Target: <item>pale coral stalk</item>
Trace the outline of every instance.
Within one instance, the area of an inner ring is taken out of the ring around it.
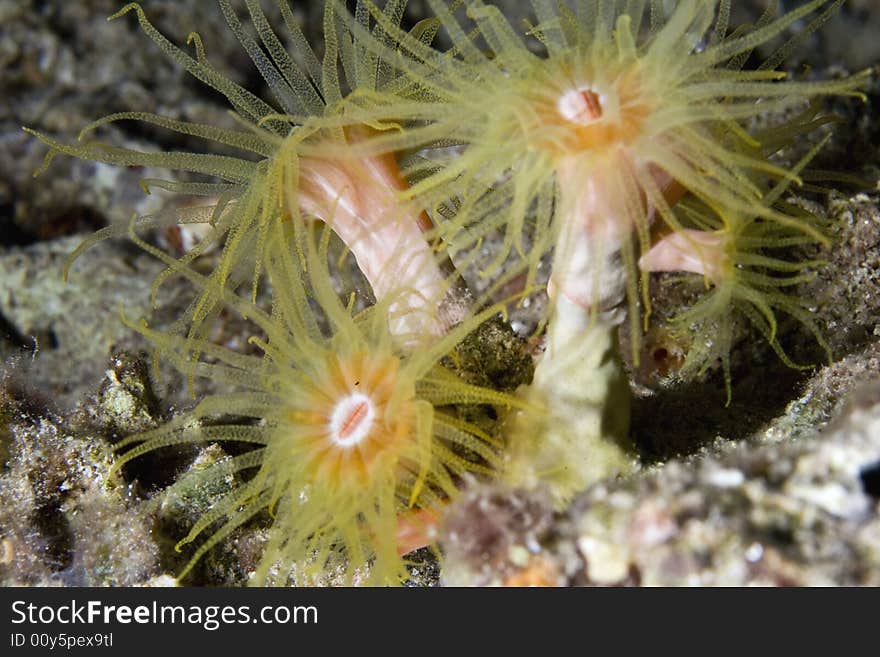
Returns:
[[[528,402],[544,409],[544,414],[519,415],[514,426],[507,476],[512,483],[529,487],[547,483],[557,503],[564,504],[575,493],[604,478],[630,472],[636,464],[627,448],[629,423],[629,390],[618,351],[617,329],[626,316],[625,306],[627,271],[621,257],[622,240],[629,239],[630,229],[609,204],[601,171],[577,181],[574,162],[564,161],[557,172],[562,194],[563,220],[548,291],[554,306],[546,334],[546,347],[536,368],[533,382],[524,393]]]
[[[431,221],[421,209],[400,205],[399,192],[407,187],[391,154],[359,158],[304,158],[300,160],[301,179],[298,200],[304,214],[317,217],[329,223],[354,256],[359,267],[370,284],[377,299],[399,296],[389,307],[391,332],[410,347],[426,337],[443,335],[450,327],[464,319],[458,306],[443,304],[451,284],[423,232],[431,228]]]

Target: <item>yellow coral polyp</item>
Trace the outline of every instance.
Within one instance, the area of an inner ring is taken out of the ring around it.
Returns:
[[[221,499],[197,521],[177,547],[201,541],[180,576],[184,576],[206,552],[260,512],[268,509],[274,518],[264,555],[252,581],[259,584],[313,583],[335,568],[344,583],[398,584],[408,576],[401,553],[413,544],[411,518],[428,517],[442,503],[455,497],[463,474],[494,474],[501,461],[501,441],[445,408],[455,404],[492,404],[500,408],[523,405],[508,395],[464,383],[438,364],[470,331],[498,311],[489,307],[413,353],[401,352],[389,328],[395,294],[358,314],[336,296],[328,269],[329,227],[316,242],[312,231],[298,224],[275,223],[265,261],[273,291],[273,312],[265,311],[143,241],[132,230],[131,239],[221,303],[249,319],[260,336],[249,339],[264,352],[262,356],[243,355],[203,339],[165,334],[141,324],[133,325],[180,371],[189,377],[207,377],[236,391],[206,397],[191,411],[154,430],[126,438],[115,446],[121,452],[116,468],[152,450],[185,443],[231,441],[253,445],[253,449],[188,475],[165,494],[200,481],[213,481],[237,473],[256,473]]]
[[[679,244],[673,248],[689,256],[689,262],[654,268],[698,273],[702,280],[692,281],[704,289],[701,297],[670,320],[676,335],[690,337],[690,346],[680,369],[681,374],[701,374],[719,361],[723,371],[728,405],[731,400],[731,353],[734,337],[734,317],[739,313],[763,336],[780,359],[789,367],[803,369],[807,367],[793,362],[778,340],[779,313],[789,316],[807,329],[830,362],[831,349],[808,309],[808,301],[797,297],[791,292],[797,285],[815,279],[816,271],[827,263],[814,259],[795,259],[790,252],[783,255],[782,250],[803,245],[827,243],[826,226],[820,217],[784,202],[783,198],[790,186],[790,181],[782,180],[766,191],[761,202],[792,220],[783,224],[742,213],[726,211],[716,205],[687,199],[676,210],[686,230],[673,236]],[[827,137],[809,151],[792,169],[798,175],[827,141]]]
[[[502,276],[512,252],[518,251],[535,271],[546,252],[579,239],[570,225],[579,223],[595,251],[619,250],[627,272],[627,292],[633,335],[639,334],[638,255],[649,250],[651,224],[661,221],[672,231],[682,230],[672,207],[686,191],[719,204],[727,209],[787,224],[792,218],[763,203],[759,177],[790,178],[791,172],[767,161],[777,146],[757,144],[744,127],[747,121],[828,94],[856,95],[868,72],[845,79],[809,82],[790,80],[774,69],[802,38],[820,26],[841,1],[813,0],[777,18],[769,12],[753,27],[729,31],[730,0],[682,0],[676,3],[585,0],[569,5],[551,0],[532,0],[538,23],[524,33],[495,6],[478,0],[450,3],[430,0],[430,5],[455,47],[441,54],[394,27],[372,6],[375,22],[395,38],[400,53],[375,50],[409,82],[398,86],[420,101],[418,121],[408,130],[378,138],[382,146],[408,147],[435,142],[460,144],[462,149],[415,164],[409,172],[420,179],[404,194],[447,217],[438,230],[456,248],[467,249],[497,231],[505,236],[485,274]],[[797,21],[808,21],[805,29],[778,48],[757,70],[743,70],[743,63],[755,48],[772,41]],[[343,16],[354,35],[367,31]],[[596,278],[600,272],[577,273],[583,278]]]
[[[397,257],[424,282],[422,306],[438,302],[445,288],[436,270],[436,257],[419,232],[430,224],[419,208],[397,208],[395,192],[406,185],[389,150],[362,161],[347,152],[348,140],[359,141],[359,133],[385,125],[348,105],[343,117],[341,100],[348,94],[376,92],[389,82],[388,72],[358,39],[343,30],[333,0],[326,1],[324,16],[325,39],[323,57],[319,60],[301,32],[288,1],[276,0],[292,50],[288,52],[258,1],[245,3],[258,39],[248,33],[229,0],[217,0],[226,22],[267,84],[272,98],[262,99],[222,74],[209,60],[198,33],[189,34],[194,54],[172,43],[151,22],[139,3],[127,3],[109,19],[135,14],[141,29],[161,51],[197,79],[227,98],[239,127],[232,129],[179,120],[147,112],[121,112],[99,119],[82,130],[77,143],[67,143],[26,128],[50,147],[42,172],[58,153],[114,165],[160,167],[204,177],[196,181],[144,179],[143,189],[158,188],[206,200],[195,207],[170,209],[137,218],[140,228],[196,223],[208,226],[201,242],[179,259],[184,266],[220,244],[223,252],[212,277],[222,287],[236,289],[250,280],[254,297],[263,271],[267,239],[273,223],[311,218],[334,222],[339,234],[352,250],[379,297],[393,290],[401,272],[380,266]],[[94,136],[99,128],[119,121],[137,121],[232,148],[233,154],[177,152],[146,152],[102,142]],[[204,292],[179,320],[173,330],[197,338],[207,335],[218,310],[214,293]],[[84,241],[69,258],[65,273],[74,259],[96,242],[125,232],[124,225],[105,227]],[[400,22],[403,4],[390,2],[383,16],[393,24]],[[171,266],[156,278],[153,292],[174,272]],[[382,34],[369,32],[361,37],[381,45]]]

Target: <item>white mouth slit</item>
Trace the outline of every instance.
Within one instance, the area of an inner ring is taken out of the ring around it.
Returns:
[[[584,85],[568,91],[561,96],[557,103],[557,110],[560,116],[573,123],[581,125],[588,125],[601,119],[603,115],[603,97],[591,89],[589,85]]]
[[[358,444],[369,434],[372,427],[375,414],[374,405],[368,396],[359,392],[353,392],[339,401],[335,407],[329,423],[329,431],[331,440],[336,444],[343,447],[350,447]]]

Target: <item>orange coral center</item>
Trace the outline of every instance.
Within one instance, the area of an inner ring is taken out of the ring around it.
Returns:
[[[557,157],[566,157],[590,151],[598,153],[630,144],[641,135],[652,108],[644,95],[643,82],[637,70],[625,70],[614,78],[598,83],[572,81],[581,76],[568,72],[548,74],[545,84],[535,86],[530,92],[534,113],[523,116],[531,117],[526,125],[535,147],[552,153]]]
[[[298,397],[297,409],[287,416],[300,435],[300,447],[314,478],[346,485],[369,480],[381,471],[393,473],[411,449],[414,427],[413,390],[401,390],[400,364],[396,357],[361,352],[344,356],[329,353],[326,371],[313,379],[307,393]]]

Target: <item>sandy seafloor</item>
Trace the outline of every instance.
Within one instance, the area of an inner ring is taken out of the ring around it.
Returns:
[[[833,363],[796,371],[782,365],[758,334],[743,329],[733,353],[733,401],[725,408],[723,381],[717,368],[692,381],[667,376],[671,346],[661,332],[648,335],[641,366],[630,369],[633,402],[632,436],[644,462],[641,471],[627,479],[596,484],[563,510],[553,510],[540,492],[511,491],[493,484],[472,485],[450,511],[441,532],[442,569],[427,554],[413,573],[413,584],[606,585],[880,585],[880,190],[880,82],[874,74],[865,104],[855,99],[831,100],[828,107],[843,117],[815,167],[849,172],[868,182],[799,196],[798,202],[835,221],[835,242],[819,256],[830,263],[798,293],[813,300],[817,320],[833,350]],[[123,4],[112,0],[45,2],[0,0],[0,354],[4,362],[0,391],[0,578],[4,585],[168,585],[183,562],[171,547],[221,490],[198,490],[155,513],[145,513],[139,499],[156,493],[180,471],[225,457],[222,445],[148,460],[111,485],[105,485],[113,439],[150,427],[195,403],[183,380],[168,370],[160,382],[151,379],[145,341],[120,323],[120,307],[132,318],[148,312],[151,281],[162,266],[124,241],[101,242],[77,261],[66,284],[60,277],[61,264],[85,235],[100,227],[166,206],[169,195],[143,195],[138,184],[145,171],[113,168],[60,156],[40,178],[32,178],[47,149],[20,129],[24,125],[70,140],[91,120],[115,111],[149,111],[198,122],[229,124],[223,101],[162,56],[129,18],[109,23],[104,19]],[[786,63],[790,69],[824,77],[880,65],[880,3],[853,0]],[[209,57],[240,82],[259,92],[260,80],[212,2],[144,1],[144,8],[161,30],[180,44],[192,28],[201,32]],[[267,520],[259,517],[210,552],[187,583],[242,585],[260,556]],[[128,122],[106,129],[107,140],[132,147],[193,148],[196,143]],[[191,289],[173,281],[164,287],[152,321],[162,327],[186,306]],[[806,330],[783,324],[783,339],[792,353],[815,359],[815,345]],[[321,5],[294,2],[308,36],[317,42]],[[224,345],[241,348],[244,339],[234,316],[221,325]],[[651,294],[660,307],[675,306],[666,280],[653,280]],[[762,2],[734,2],[734,22],[754,19]],[[406,19],[415,20],[423,3],[413,1]],[[517,2],[503,3],[510,12],[522,11]]]

